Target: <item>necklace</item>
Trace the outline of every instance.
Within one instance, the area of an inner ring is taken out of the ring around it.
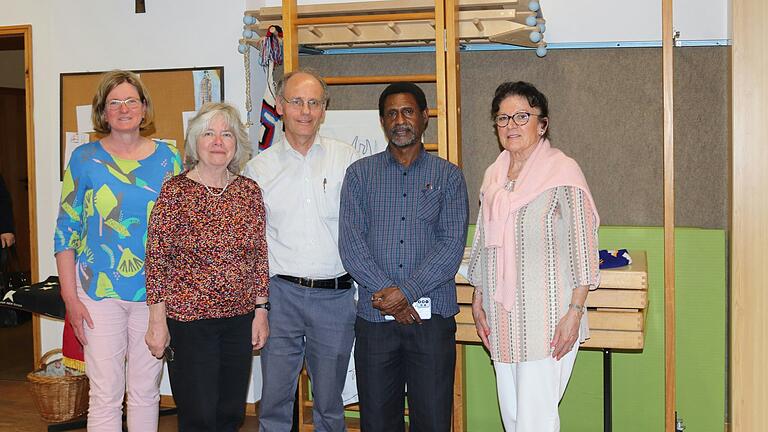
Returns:
[[[221,191],[217,193],[212,191],[210,187],[203,181],[199,172],[199,169],[195,168],[195,173],[198,177],[198,181],[204,186],[206,190],[211,196],[218,197],[222,195],[226,190],[230,183],[230,178],[228,169],[226,172],[226,178],[224,186]]]

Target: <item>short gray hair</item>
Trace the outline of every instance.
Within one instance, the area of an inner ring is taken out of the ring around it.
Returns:
[[[284,91],[286,86],[289,79],[298,74],[305,74],[310,76],[317,80],[320,84],[322,88],[322,94],[323,102],[329,102],[329,97],[328,86],[324,79],[315,71],[309,68],[302,69],[297,69],[284,75],[278,82],[276,85],[276,95],[284,97]]]
[[[245,126],[242,122],[238,111],[235,107],[228,103],[206,103],[200,109],[196,115],[189,121],[186,133],[185,142],[185,161],[188,169],[192,169],[199,162],[199,158],[197,150],[197,141],[200,136],[209,126],[214,117],[221,116],[227,124],[229,129],[233,132],[236,138],[236,142],[235,153],[228,166],[228,170],[236,174],[240,173],[246,162],[250,159],[251,151],[251,144],[248,137],[248,133]]]

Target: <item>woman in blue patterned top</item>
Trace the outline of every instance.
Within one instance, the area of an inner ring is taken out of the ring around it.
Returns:
[[[143,137],[141,133],[152,126],[154,114],[151,99],[137,75],[126,71],[111,71],[102,78],[92,104],[92,120],[95,130],[105,136],[101,139],[78,147],[73,153],[64,176],[61,202],[55,233],[55,255],[67,316],[79,341],[84,345],[86,372],[91,383],[88,422],[88,431],[121,431],[123,398],[127,388],[127,422],[130,431],[156,431],[158,421],[159,389],[162,361],[153,357],[143,342],[148,320],[144,265],[148,221],[163,181],[181,171],[181,160],[178,151],[168,144]]]

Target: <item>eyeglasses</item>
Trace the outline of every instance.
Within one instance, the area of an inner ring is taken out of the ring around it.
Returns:
[[[141,100],[134,98],[129,98],[124,100],[114,99],[110,100],[106,102],[107,108],[111,111],[118,111],[123,104],[127,109],[132,110],[138,109],[142,104]]]
[[[507,127],[511,119],[516,125],[521,127],[527,124],[530,120],[530,116],[537,116],[542,117],[538,114],[534,114],[526,112],[518,112],[512,115],[502,114],[498,115],[493,119],[497,127]]]
[[[303,99],[298,97],[289,99],[287,99],[283,96],[280,97],[287,103],[290,108],[297,110],[301,110],[306,103],[310,111],[316,111],[320,109],[325,105],[325,101],[314,99],[310,99],[306,101]]]

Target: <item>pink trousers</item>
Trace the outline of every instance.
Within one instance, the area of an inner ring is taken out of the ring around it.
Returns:
[[[87,308],[94,323],[93,330],[85,326],[85,334],[88,342],[84,349],[86,372],[90,382],[89,405],[87,431],[92,432],[120,432],[122,428],[122,415],[123,399],[127,392],[127,424],[129,432],[148,432],[157,431],[160,393],[159,388],[163,363],[152,356],[144,340],[148,324],[148,307],[145,302],[132,302],[115,299],[91,300],[80,287],[77,294]]]

